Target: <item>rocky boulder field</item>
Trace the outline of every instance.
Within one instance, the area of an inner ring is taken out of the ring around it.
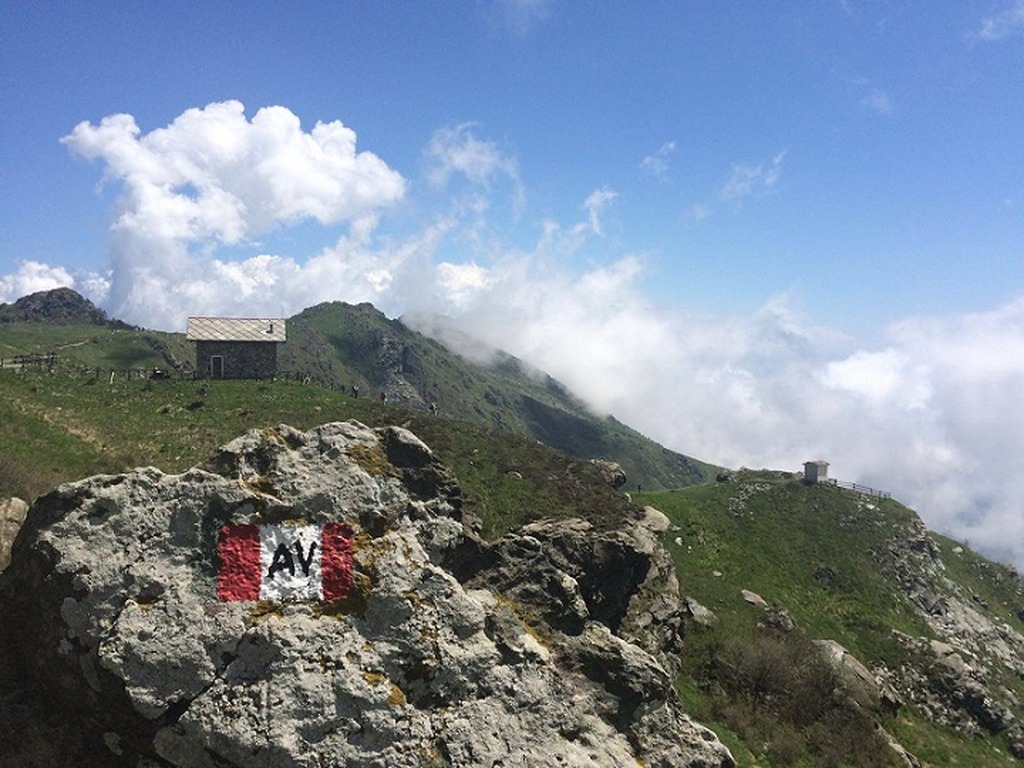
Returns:
[[[32,505],[0,581],[0,766],[537,766],[733,766],[734,760],[715,735],[685,715],[672,686],[685,609],[671,562],[656,539],[665,518],[639,511],[606,530],[580,519],[534,522],[491,543],[483,540],[473,519],[462,513],[459,483],[423,442],[402,428],[372,429],[350,420],[302,432],[286,426],[249,432],[224,446],[203,464],[176,476],[149,467],[63,485]]]

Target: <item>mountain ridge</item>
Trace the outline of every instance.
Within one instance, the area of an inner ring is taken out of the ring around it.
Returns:
[[[309,308],[289,319],[289,342],[281,355],[282,366],[312,372],[314,378],[329,386],[345,389],[354,385],[373,396],[384,391],[389,401],[423,411],[435,406],[446,416],[478,422],[500,431],[532,437],[552,447],[581,457],[610,460],[622,465],[632,486],[667,488],[709,481],[720,468],[667,449],[611,417],[596,416],[560,382],[503,351],[493,349],[489,363],[475,363],[442,343],[406,326],[402,319],[390,320],[369,304],[351,305],[336,301]]]
[[[677,487],[710,480],[721,468],[664,447],[612,417],[597,416],[561,383],[502,350],[492,350],[489,364],[472,361],[438,341],[406,326],[401,319],[390,319],[368,303],[323,302],[287,318],[288,339],[279,352],[279,367],[285,376],[366,398],[386,397],[388,403],[422,412],[435,411],[447,417],[475,422],[499,431],[534,439],[582,458],[607,460],[621,465],[631,486],[652,489]],[[50,354],[56,346],[68,363],[107,369],[167,368],[184,377],[192,374],[194,354],[183,334],[155,332],[107,319],[104,313],[69,288],[34,294],[10,305],[0,305],[0,339],[0,357]],[[15,331],[33,326],[38,333],[18,339]],[[90,342],[77,347],[72,329],[82,325],[81,340]],[[103,357],[103,346],[117,344],[116,353]]]

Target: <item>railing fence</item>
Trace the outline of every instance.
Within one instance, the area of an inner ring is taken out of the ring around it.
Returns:
[[[827,482],[835,486],[861,494],[871,496],[880,499],[890,499],[891,495],[889,492],[876,489],[861,484],[831,479],[830,478]]]

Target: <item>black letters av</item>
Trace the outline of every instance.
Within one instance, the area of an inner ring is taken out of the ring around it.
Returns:
[[[296,556],[293,558],[291,551],[285,543],[280,543],[275,550],[267,575],[271,580],[278,571],[287,570],[290,576],[295,576],[295,563],[296,558],[301,569],[304,576],[308,578],[317,543],[311,542],[307,554],[303,550],[301,541],[297,540],[293,544]]]

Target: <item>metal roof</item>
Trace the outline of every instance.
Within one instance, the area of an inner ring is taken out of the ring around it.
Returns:
[[[286,326],[284,318],[238,318],[216,317],[188,317],[186,337],[188,341],[213,341],[286,342]]]

